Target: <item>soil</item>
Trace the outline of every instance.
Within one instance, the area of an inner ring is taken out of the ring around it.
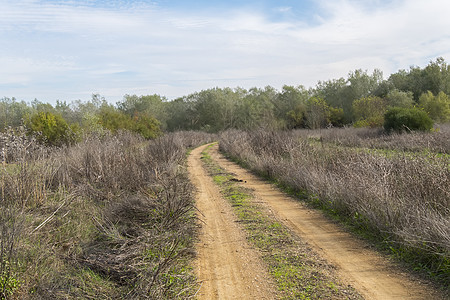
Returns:
[[[246,187],[252,189],[257,201],[265,205],[293,232],[313,247],[323,258],[336,267],[339,276],[347,284],[352,285],[365,299],[444,299],[444,297],[430,285],[404,272],[387,259],[373,250],[364,242],[352,236],[336,224],[324,217],[322,213],[311,209],[283,193],[271,184],[264,181],[242,168],[224,158],[218,151],[218,146],[216,145],[208,151],[212,158],[228,171],[236,175],[237,179]],[[236,223],[230,205],[223,199],[214,183],[203,168],[200,158],[205,145],[192,151],[189,160],[190,177],[197,188],[197,204],[203,224],[200,240],[197,246],[198,256],[196,264],[197,275],[202,284],[198,293],[198,299],[276,299],[276,292],[256,250],[252,249],[246,241],[245,236]]]
[[[201,285],[197,295],[197,299],[276,299],[275,289],[257,251],[251,248],[246,240],[246,236],[237,224],[230,205],[221,195],[217,187],[202,165],[200,157],[205,145],[192,151],[188,159],[189,170],[191,179],[197,189],[196,204],[202,226],[200,234],[200,240],[197,244],[196,274]]]

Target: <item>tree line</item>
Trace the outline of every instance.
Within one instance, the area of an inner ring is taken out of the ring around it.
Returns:
[[[47,142],[55,144],[68,142],[75,139],[82,132],[108,130],[114,132],[122,129],[134,131],[148,138],[153,138],[164,132],[182,130],[202,130],[210,132],[217,132],[231,128],[246,129],[261,127],[281,129],[310,128],[314,129],[332,126],[380,127],[385,124],[385,116],[398,118],[419,115],[423,118],[430,118],[431,122],[444,123],[450,121],[450,67],[443,58],[438,58],[423,68],[415,66],[407,70],[400,70],[384,79],[381,70],[375,70],[371,73],[360,69],[350,72],[347,77],[318,82],[316,86],[308,89],[303,86],[283,86],[280,91],[270,86],[262,88],[213,88],[190,94],[170,101],[165,97],[158,95],[125,95],[122,100],[113,105],[97,94],[93,95],[91,100],[83,102],[79,100],[68,103],[58,100],[55,106],[35,100],[29,103],[11,98],[0,99],[0,132],[10,126],[15,127],[25,125],[28,131],[42,132]]]

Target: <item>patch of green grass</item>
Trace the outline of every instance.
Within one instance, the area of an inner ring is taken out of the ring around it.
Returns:
[[[254,202],[251,191],[236,182],[231,180],[234,176],[228,173],[212,160],[207,149],[203,154],[203,160],[210,174],[226,199],[228,199],[234,211],[247,234],[249,242],[259,250],[276,285],[281,299],[357,299],[361,297],[355,291],[339,282],[333,273],[332,267],[314,253],[305,243],[298,239],[264,207]]]

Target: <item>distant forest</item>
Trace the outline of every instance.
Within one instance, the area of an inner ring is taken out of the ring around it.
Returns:
[[[316,86],[308,89],[303,86],[283,86],[281,90],[270,87],[245,89],[241,88],[212,88],[184,96],[170,101],[161,95],[126,95],[114,105],[109,103],[101,95],[95,94],[90,101],[77,100],[72,102],[58,101],[55,106],[35,100],[29,103],[12,98],[0,98],[0,131],[23,126],[30,132],[40,132],[44,134],[47,142],[56,145],[73,141],[83,133],[106,130],[116,132],[123,129],[138,132],[146,138],[153,138],[165,132],[181,130],[203,130],[209,132],[217,132],[231,128],[242,129],[250,129],[264,127],[272,129],[318,128],[350,126],[361,127],[382,127],[386,113],[391,108],[415,109],[423,111],[436,123],[450,122],[450,67],[443,58],[438,58],[423,68],[415,66],[407,70],[400,70],[384,79],[381,71],[376,70],[371,73],[360,69],[350,72],[347,77],[318,82]]]

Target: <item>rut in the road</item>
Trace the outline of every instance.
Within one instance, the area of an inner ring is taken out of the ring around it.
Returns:
[[[197,295],[199,299],[272,299],[276,298],[273,292],[272,285],[266,270],[262,264],[258,253],[249,246],[244,235],[238,227],[230,206],[222,197],[213,181],[207,174],[202,165],[201,158],[201,153],[207,146],[203,146],[192,151],[188,161],[190,176],[197,190],[197,207],[200,212],[199,216],[202,222],[202,228],[200,236],[200,241],[197,246],[196,272],[201,285]]]

